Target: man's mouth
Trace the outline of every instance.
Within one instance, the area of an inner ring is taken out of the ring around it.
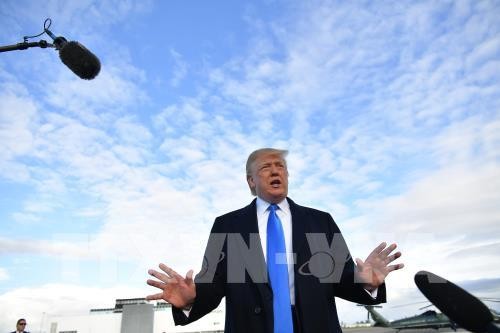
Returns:
[[[272,183],[270,183],[273,188],[279,188],[281,184],[281,181],[277,179],[272,181],[270,182]]]

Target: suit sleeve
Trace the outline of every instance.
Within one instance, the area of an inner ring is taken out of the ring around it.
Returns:
[[[227,252],[226,233],[222,233],[222,222],[217,218],[213,225],[204,255],[201,271],[195,276],[196,296],[195,301],[188,316],[185,315],[182,309],[172,307],[173,318],[176,325],[186,325],[197,320],[213,310],[218,306],[225,295],[227,260],[225,255]]]

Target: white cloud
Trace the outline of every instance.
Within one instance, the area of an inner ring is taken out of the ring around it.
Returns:
[[[20,254],[25,254],[52,255],[55,257],[66,256],[85,257],[89,257],[92,252],[89,250],[88,243],[88,234],[69,233],[65,234],[62,233],[58,235],[54,235],[54,239],[42,240],[31,239],[23,242],[24,246],[20,247],[19,245],[20,239],[0,238],[1,249],[0,253],[7,254],[11,254],[15,253]]]
[[[2,2],[1,6],[2,12],[9,13],[9,18],[17,18],[13,22],[19,24],[20,17],[25,22],[29,22],[30,26],[39,26],[41,32],[43,25],[43,20],[48,17],[53,17],[53,23],[50,29],[58,36],[61,30],[66,32],[65,36],[74,36],[80,34],[86,34],[95,33],[94,29],[105,30],[115,24],[124,22],[132,15],[141,14],[150,10],[152,3],[151,1],[122,1],[108,0],[104,1],[84,0],[76,2],[69,2],[58,0],[52,0],[42,3],[23,0],[14,2],[8,1]],[[20,36],[32,33],[38,33],[38,31],[22,31],[18,27],[16,30],[21,31]]]
[[[68,71],[62,72],[60,78],[54,82],[49,83],[46,88],[47,94],[47,101],[50,105],[60,109],[63,113],[77,116],[83,123],[98,126],[119,114],[128,106],[147,101],[146,94],[141,90],[135,81],[137,80],[137,75],[127,69],[128,64],[119,64],[119,66],[114,66],[110,64],[105,64],[97,77],[91,81],[81,80]]]
[[[10,278],[8,273],[6,269],[0,267],[0,281],[4,281],[9,279]]]
[[[117,140],[124,143],[131,144],[148,145],[152,139],[152,135],[148,128],[147,128],[141,124],[136,120],[130,118],[124,117],[116,120],[115,126],[118,132],[118,136]]]
[[[38,107],[30,97],[24,87],[14,83],[4,83],[2,86],[2,92],[0,95],[0,151],[2,155],[2,161],[9,160],[17,156],[32,153],[33,145],[34,138],[32,132],[37,124],[38,112]]]
[[[188,63],[184,60],[183,59],[182,55],[173,49],[170,49],[170,55],[173,60],[174,65],[173,66],[172,78],[170,79],[170,83],[173,87],[177,87],[182,80],[186,77],[188,70]]]
[[[403,260],[407,265],[403,273],[398,273],[401,278],[394,281],[396,288],[407,288],[405,281],[411,281],[412,275],[421,269],[433,270],[456,280],[485,278],[498,276],[500,271],[488,263],[498,260],[498,251],[494,251],[497,241],[494,235],[500,232],[498,222],[500,211],[497,204],[500,200],[499,183],[500,168],[498,164],[498,134],[494,129],[498,127],[498,121],[486,124],[479,118],[471,118],[461,122],[457,122],[442,131],[429,142],[429,154],[435,158],[437,168],[408,177],[397,194],[358,200],[360,214],[351,220],[345,222],[346,237],[357,253],[366,253],[370,250],[367,244],[372,244],[385,239],[389,241],[395,240],[402,246]],[[365,230],[369,235],[358,234],[355,230]]]
[[[38,110],[38,106],[29,95],[26,88],[8,75],[1,75],[11,79],[1,84],[2,92],[0,96],[0,170],[3,178],[12,180],[18,182],[28,182],[31,177],[30,169],[23,163],[18,162],[16,158],[32,154],[33,153],[35,137],[33,131],[39,123]]]

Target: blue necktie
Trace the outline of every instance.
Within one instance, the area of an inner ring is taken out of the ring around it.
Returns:
[[[293,333],[293,325],[289,287],[288,272],[284,234],[281,222],[276,213],[278,207],[275,203],[269,206],[269,215],[267,227],[267,262],[268,272],[273,293],[274,330],[274,333]]]

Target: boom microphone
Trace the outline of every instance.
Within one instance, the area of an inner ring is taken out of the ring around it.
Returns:
[[[493,322],[493,316],[487,307],[478,299],[453,283],[427,271],[420,271],[415,275],[414,279],[417,286],[424,295],[440,310],[449,318],[460,326],[470,331],[478,333],[485,332],[500,332],[500,329]]]
[[[96,77],[100,71],[101,65],[99,59],[91,52],[79,42],[73,41],[68,42],[64,37],[56,37],[47,27],[43,29],[54,41],[54,45],[59,52],[60,59],[66,66],[78,76],[83,79],[90,80]]]
[[[96,56],[80,43],[75,41],[68,42],[63,36],[56,37],[49,29],[52,22],[50,18],[47,18],[44,23],[44,29],[42,33],[34,36],[23,36],[24,42],[13,45],[0,46],[0,52],[4,52],[16,50],[24,50],[31,47],[38,47],[42,48],[53,47],[59,51],[59,56],[62,62],[72,71],[78,76],[83,79],[90,80],[96,77],[100,71],[101,65],[99,60]],[[39,37],[45,33],[53,39],[53,44],[49,44],[45,40],[41,40],[38,42],[28,42],[29,39]]]
[[[100,71],[101,65],[99,60],[96,56],[80,43],[75,41],[71,41],[66,43],[59,49],[59,55],[62,62],[72,71],[78,76],[83,79],[90,80],[96,77]]]

